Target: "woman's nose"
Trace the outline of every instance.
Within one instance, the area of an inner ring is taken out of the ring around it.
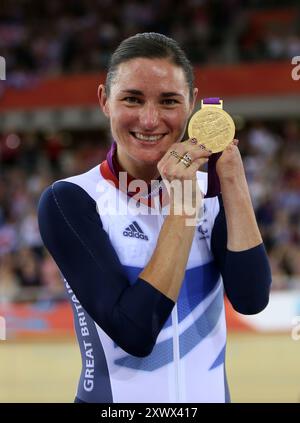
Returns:
[[[159,112],[157,108],[153,105],[145,105],[140,111],[140,123],[142,127],[141,129],[147,130],[151,130],[155,129],[158,125],[159,121]]]

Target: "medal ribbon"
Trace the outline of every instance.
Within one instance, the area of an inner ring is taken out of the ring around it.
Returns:
[[[207,193],[205,197],[206,198],[210,198],[215,196],[219,194],[221,190],[219,178],[216,171],[216,163],[220,156],[221,156],[222,152],[218,152],[220,153],[215,153],[210,156],[208,162],[208,186]],[[203,104],[220,104],[220,98],[216,97],[210,97],[212,98],[207,98],[203,99]]]

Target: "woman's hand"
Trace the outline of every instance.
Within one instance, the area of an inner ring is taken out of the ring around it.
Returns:
[[[203,165],[207,163],[209,157],[212,153],[203,146],[198,144],[196,139],[190,139],[180,143],[173,143],[157,165],[159,171],[164,181],[170,196],[170,201],[171,213],[178,215],[196,216],[202,201],[203,195],[201,195],[197,180],[196,173]],[[190,165],[187,165],[181,160],[186,154]]]
[[[234,140],[223,152],[216,164],[216,169],[220,180],[222,195],[226,218],[227,230],[227,248],[231,251],[243,251],[254,247],[262,243],[262,240],[256,220],[252,204],[248,186],[240,153],[238,147],[238,140]]]
[[[238,180],[244,177],[245,174],[242,160],[238,146],[238,140],[234,139],[226,148],[222,153],[222,154],[216,163],[216,170],[221,182],[224,181],[231,181]]]

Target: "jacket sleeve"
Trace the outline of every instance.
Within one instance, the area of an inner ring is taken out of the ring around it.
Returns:
[[[157,337],[173,308],[174,302],[147,282],[139,278],[131,285],[124,272],[122,266],[106,232],[104,231],[100,217],[96,209],[96,203],[82,188],[73,183],[62,181],[55,183],[44,191],[40,199],[38,207],[38,217],[40,232],[44,243],[80,302],[86,311],[99,326],[122,348],[130,354],[141,357],[149,355],[155,344]]]
[[[216,218],[212,232],[211,246],[214,257],[222,275],[225,292],[234,309],[240,313],[245,314],[256,314],[263,310],[268,304],[271,282],[271,271],[266,251],[263,243],[250,249],[237,252],[231,251],[227,249],[227,229],[225,212],[221,196],[219,196],[220,210]]]

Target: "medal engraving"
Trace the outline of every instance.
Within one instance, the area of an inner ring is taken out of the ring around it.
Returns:
[[[188,126],[188,132],[189,138],[196,138],[200,144],[204,145],[214,153],[221,152],[231,143],[234,138],[235,132],[235,125],[230,115],[222,109],[222,108],[210,105],[204,105],[201,109],[192,116]]]

